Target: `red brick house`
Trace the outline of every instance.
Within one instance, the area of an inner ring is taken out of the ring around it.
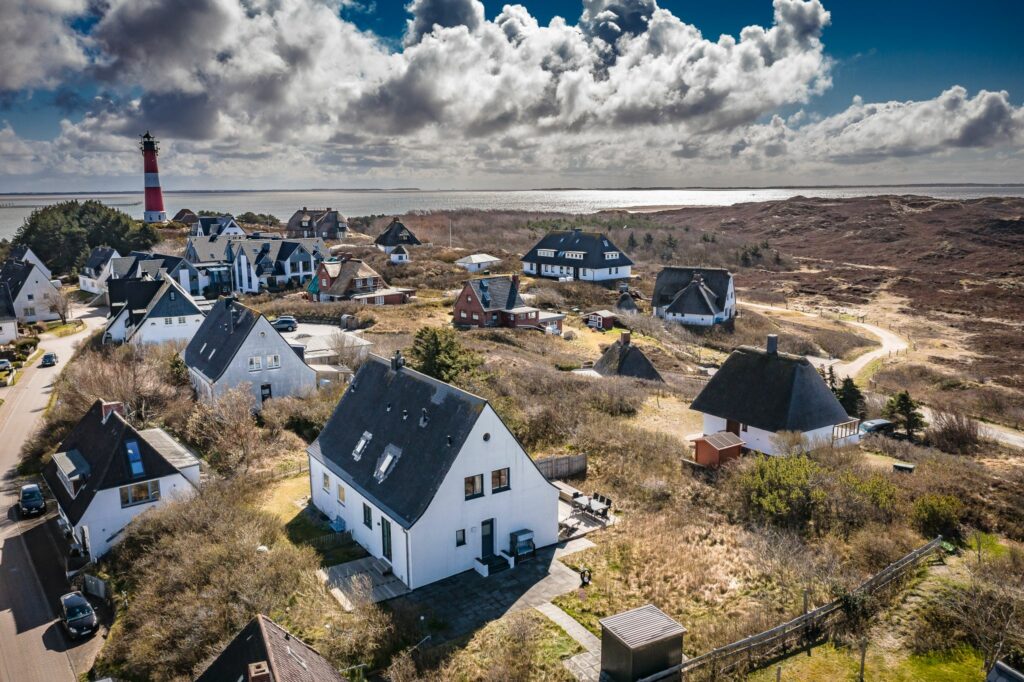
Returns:
[[[366,304],[384,305],[406,303],[415,292],[411,289],[392,289],[378,272],[360,259],[346,258],[339,260],[328,260],[320,264],[313,280],[307,288],[307,292],[312,300],[324,302],[328,301],[351,300]]]
[[[553,334],[561,334],[565,314],[545,312],[525,304],[519,292],[519,275],[500,275],[467,280],[455,303],[453,310],[453,325],[463,327],[493,327],[526,328],[538,330]]]

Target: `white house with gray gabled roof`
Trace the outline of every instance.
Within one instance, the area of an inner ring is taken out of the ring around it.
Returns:
[[[344,526],[371,555],[386,563],[396,577],[411,590],[471,569],[486,575],[508,568],[538,549],[558,541],[558,491],[545,477],[486,400],[404,366],[404,361],[398,353],[391,361],[373,355],[358,371],[318,438],[308,447],[312,503],[339,527]]]

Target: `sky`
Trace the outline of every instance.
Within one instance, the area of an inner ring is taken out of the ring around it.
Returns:
[[[357,188],[362,187],[483,188],[793,185],[952,182],[1024,182],[1024,41],[1019,40],[1024,4],[1010,0],[888,0],[525,0],[524,5],[472,0],[31,0],[0,4],[0,192],[136,190],[142,184],[138,135],[149,129],[161,140],[161,175],[165,189]]]

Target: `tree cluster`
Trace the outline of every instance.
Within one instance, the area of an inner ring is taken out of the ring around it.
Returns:
[[[148,250],[160,240],[160,236],[152,226],[135,220],[124,212],[108,207],[97,201],[68,201],[34,210],[17,232],[13,240],[14,244],[27,246],[56,274],[73,274],[84,265],[92,248],[98,246],[111,246],[123,255],[135,250]]]

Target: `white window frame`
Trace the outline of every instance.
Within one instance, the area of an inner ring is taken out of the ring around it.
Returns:
[[[281,360],[280,355],[275,353],[267,356],[267,369],[275,369],[281,367]]]
[[[249,356],[248,361],[248,372],[254,372],[262,370],[262,356]]]
[[[617,251],[609,251],[604,253],[605,260],[616,260],[620,257],[620,253]]]

